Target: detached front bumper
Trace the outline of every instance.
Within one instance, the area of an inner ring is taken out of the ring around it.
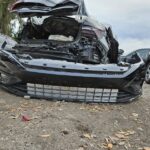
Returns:
[[[95,103],[106,102],[128,102],[132,101],[138,97],[142,94],[142,87],[144,79],[142,75],[143,69],[143,62],[141,61],[135,64],[127,66],[119,66],[115,64],[99,65],[87,65],[71,63],[72,62],[50,60],[46,59],[19,59],[6,51],[5,55],[1,55],[0,67],[1,81],[1,86],[7,90],[13,93],[21,96],[28,95],[34,98],[38,98],[54,100],[63,100],[67,101]]]

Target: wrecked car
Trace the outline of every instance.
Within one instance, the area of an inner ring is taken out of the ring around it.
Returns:
[[[123,102],[130,102],[139,97],[142,93],[142,87],[144,79],[142,72],[143,70],[144,63],[138,55],[134,55],[135,59],[134,63],[124,63],[118,61],[119,47],[119,43],[114,37],[111,28],[98,23],[89,17],[85,7],[84,1],[80,0],[17,0],[8,11],[16,14],[24,20],[23,28],[18,35],[17,42],[12,48],[7,48],[7,37],[4,41],[0,50],[0,83],[1,87],[10,92],[20,96],[24,96],[28,95],[32,98],[46,99],[51,100],[61,100],[77,102],[97,103],[106,102],[112,103]]]

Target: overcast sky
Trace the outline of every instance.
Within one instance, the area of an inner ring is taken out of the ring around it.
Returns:
[[[85,0],[86,5],[88,11],[91,16],[93,16],[101,22],[103,23],[107,23],[111,25],[116,36],[120,43],[120,48],[122,48],[128,50],[136,49],[141,48],[150,48],[150,0]]]

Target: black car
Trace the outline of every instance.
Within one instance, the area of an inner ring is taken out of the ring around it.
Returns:
[[[150,48],[147,48],[143,49],[138,49],[131,52],[129,52],[125,54],[122,56],[121,55],[123,61],[124,60],[125,62],[129,62],[133,61],[134,57],[134,56],[136,53],[139,54],[139,55],[143,60],[145,64],[146,69],[144,70],[146,70],[145,75],[145,82],[148,84],[150,84]]]
[[[19,32],[15,38],[17,42],[12,48],[7,48],[7,37],[4,41],[0,50],[0,81],[1,87],[12,93],[22,96],[28,95],[34,98],[39,98],[80,102],[96,103],[105,102],[129,102],[139,97],[142,93],[142,87],[144,79],[143,74],[144,62],[138,55],[134,54],[135,63],[121,64],[118,61],[119,48],[119,43],[114,37],[111,28],[98,23],[89,17],[83,0],[22,0],[18,0],[9,8],[12,13],[18,15],[13,17],[15,21],[20,16],[17,26],[22,19],[22,28],[19,28]]]

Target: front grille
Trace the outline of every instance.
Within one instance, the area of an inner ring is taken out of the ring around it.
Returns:
[[[118,93],[118,89],[110,89],[92,88],[84,88],[74,87],[56,86],[48,85],[34,84],[28,83],[27,86],[27,94],[31,96],[36,97],[50,99],[62,100],[69,101],[83,102],[87,102],[91,103],[91,102],[95,103],[106,102],[113,102],[111,103],[117,102]]]

